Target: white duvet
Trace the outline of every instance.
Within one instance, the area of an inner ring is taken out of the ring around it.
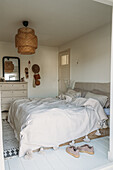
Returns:
[[[35,100],[26,99],[18,100],[13,102],[9,110],[9,113],[8,120],[14,130],[16,138],[20,141],[19,155],[20,157],[25,155],[26,151],[30,149],[34,150],[39,148],[42,147],[55,147],[66,142],[73,140],[88,134],[93,131],[98,129],[99,122],[103,121],[101,120],[106,120],[107,118],[99,102],[93,99],[78,98],[69,103],[64,100],[62,100],[51,98],[48,98],[44,99],[33,99]]]

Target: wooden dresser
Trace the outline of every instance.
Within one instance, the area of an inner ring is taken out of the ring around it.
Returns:
[[[8,111],[10,106],[10,103],[15,100],[18,99],[22,99],[27,98],[28,94],[27,89],[27,83],[25,82],[0,82],[1,99],[1,109],[2,113],[4,111]]]

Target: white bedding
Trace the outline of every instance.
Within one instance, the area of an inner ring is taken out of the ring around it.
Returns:
[[[27,150],[31,149],[33,150],[37,149],[41,147],[54,147],[64,143],[78,138],[88,134],[93,131],[98,129],[99,122],[103,120],[104,119],[106,120],[107,118],[99,102],[93,99],[78,98],[69,103],[68,104],[65,100],[61,100],[54,98],[48,98],[44,99],[38,99],[32,100],[26,99],[18,100],[12,103],[11,108],[10,106],[8,120],[13,128],[15,133],[16,137],[20,142],[19,157],[24,156]]]

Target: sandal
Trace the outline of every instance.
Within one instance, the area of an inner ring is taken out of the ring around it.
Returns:
[[[66,152],[73,156],[77,158],[80,156],[79,151],[75,146],[71,146],[66,148]]]
[[[78,152],[81,152],[90,154],[94,154],[94,147],[92,146],[88,146],[90,145],[86,144],[84,145],[83,145],[79,147],[76,148],[80,151]]]

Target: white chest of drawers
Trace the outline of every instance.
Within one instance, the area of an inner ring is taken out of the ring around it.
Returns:
[[[4,111],[8,111],[10,106],[10,103],[15,100],[18,99],[27,98],[28,95],[27,84],[26,82],[0,82],[1,99],[1,110]]]

